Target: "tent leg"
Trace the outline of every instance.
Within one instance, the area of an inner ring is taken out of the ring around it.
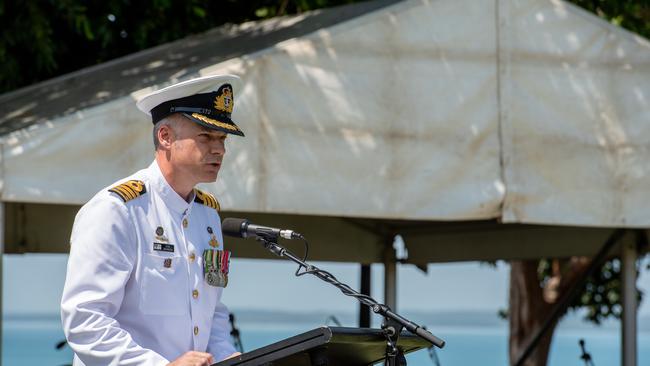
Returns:
[[[622,280],[623,288],[622,299],[623,303],[622,318],[622,361],[621,366],[636,366],[637,362],[637,297],[636,284],[637,278],[636,269],[637,251],[635,243],[626,243],[622,245]]]
[[[2,295],[4,286],[2,273],[3,273],[4,250],[5,248],[5,234],[4,236],[5,228],[5,203],[0,201],[0,366],[2,365],[2,344],[4,339],[2,319],[3,309],[3,297]]]
[[[366,295],[370,295],[371,285],[371,264],[361,264],[360,285],[360,292]],[[370,315],[371,309],[366,305],[360,303],[359,314],[359,327],[364,328],[370,328]]]
[[[394,236],[387,237],[385,244],[384,267],[384,300],[386,305],[390,307],[393,311],[397,311],[397,296],[396,292],[397,276],[397,266],[395,253],[395,249],[393,248]]]
[[[396,268],[396,264],[393,260],[393,262],[384,262],[385,270],[385,287],[384,291],[385,299],[385,304],[390,307],[393,311],[397,311],[396,306],[396,283],[397,277]]]

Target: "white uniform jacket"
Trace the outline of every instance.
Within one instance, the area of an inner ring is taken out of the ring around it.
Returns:
[[[230,341],[227,308],[220,302],[222,288],[209,285],[204,279],[202,253],[208,248],[224,249],[217,201],[213,197],[196,190],[189,204],[168,185],[155,160],[150,167],[116,183],[124,183],[132,188],[119,190],[120,194],[103,189],[81,208],[75,219],[71,237],[71,247],[61,305],[62,324],[68,342],[75,354],[74,365],[165,365],[190,350],[210,352],[218,362],[236,351]]]

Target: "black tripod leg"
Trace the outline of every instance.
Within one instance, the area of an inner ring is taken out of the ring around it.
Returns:
[[[406,358],[401,350],[398,350],[398,354],[396,357],[396,364],[399,366],[406,366],[407,364]]]
[[[387,351],[387,355],[385,360],[384,365],[391,366],[406,366],[407,362],[405,357],[402,351],[398,349],[397,354],[390,356]]]

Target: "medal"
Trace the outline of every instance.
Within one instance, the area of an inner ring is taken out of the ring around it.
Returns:
[[[207,232],[209,233],[211,238],[209,242],[209,245],[214,248],[215,248],[219,247],[219,243],[218,240],[217,240],[213,230],[209,225],[207,228]]]
[[[207,283],[212,286],[219,287],[224,287],[219,285],[222,283],[222,279],[219,278],[218,273],[214,271],[211,271],[206,274],[205,278]]]
[[[163,266],[166,268],[171,268],[172,262],[171,258],[166,258],[165,260],[164,258]]]
[[[228,277],[230,256],[230,252],[212,249],[206,249],[203,253],[204,277],[207,283],[212,286],[219,287],[226,287],[228,282]]]
[[[164,229],[160,226],[158,226],[155,231],[156,237],[155,235],[156,240],[160,241],[161,242],[168,242],[168,240],[164,235]]]

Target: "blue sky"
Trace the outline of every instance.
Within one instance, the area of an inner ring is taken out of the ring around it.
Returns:
[[[409,264],[400,266],[398,272],[398,311],[411,310],[448,311],[470,310],[493,311],[506,307],[508,288],[508,265],[500,264],[496,268],[477,262],[429,265],[427,275]],[[297,311],[319,311],[344,312],[357,311],[357,301],[343,295],[336,289],[311,276],[294,277],[295,265],[289,262],[280,260],[256,260],[234,259],[231,266],[231,278],[223,300],[232,310],[243,309],[255,309]],[[59,300],[65,278],[66,254],[25,254],[21,255],[5,255],[3,269],[3,313],[58,313]],[[331,272],[341,280],[355,288],[359,288],[359,265],[353,264],[315,262],[318,266]],[[383,266],[372,265],[372,296],[379,301],[383,301]],[[637,285],[650,297],[650,271],[643,269]],[[641,304],[640,315],[650,315],[650,305],[648,301]],[[647,257],[644,261],[644,267],[650,261]]]

